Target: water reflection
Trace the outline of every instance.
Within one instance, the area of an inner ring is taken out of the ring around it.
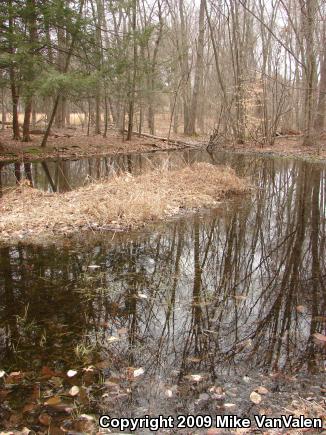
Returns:
[[[148,386],[138,390],[137,402],[156,396],[157,378],[169,379],[176,377],[179,384],[185,375],[195,372],[207,373],[212,379],[225,374],[242,374],[257,370],[323,371],[323,350],[312,340],[312,334],[325,331],[326,294],[325,247],[325,166],[302,162],[234,157],[227,162],[253,179],[258,188],[252,196],[229,204],[218,210],[162,225],[147,233],[130,236],[110,236],[87,246],[68,246],[60,250],[53,246],[45,248],[26,246],[1,249],[0,266],[0,367],[26,370],[47,365],[68,369],[73,363],[90,364],[104,358],[109,361],[110,371],[118,373],[125,367],[145,367]]]
[[[179,168],[187,164],[197,161],[202,161],[217,164],[226,164],[233,165],[240,173],[244,173],[253,163],[261,160],[255,157],[245,157],[224,152],[209,153],[201,150],[185,150],[183,151],[160,152],[126,155],[118,155],[106,157],[93,157],[77,160],[69,160],[45,161],[22,164],[18,163],[6,164],[0,164],[0,194],[6,188],[14,186],[26,179],[32,186],[45,191],[65,192],[86,184],[94,180],[98,180],[111,177],[116,174],[127,172],[137,175],[163,165],[172,168]]]

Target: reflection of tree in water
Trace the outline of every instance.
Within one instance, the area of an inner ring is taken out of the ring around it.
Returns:
[[[118,243],[102,242],[96,246],[65,253],[52,248],[47,249],[24,247],[17,249],[3,249],[1,253],[1,307],[2,347],[6,358],[11,359],[15,346],[26,360],[36,352],[51,359],[60,347],[62,360],[71,358],[72,350],[79,341],[98,347],[118,371],[127,366],[145,366],[151,374],[168,376],[172,369],[180,370],[182,375],[195,370],[209,371],[214,377],[221,371],[240,371],[258,367],[269,369],[307,367],[313,371],[319,367],[320,352],[310,338],[315,331],[323,332],[320,317],[325,311],[325,184],[325,171],[318,166],[304,163],[277,163],[271,159],[262,164],[261,160],[249,159],[241,170],[254,177],[260,189],[250,198],[227,206],[225,211],[176,221],[150,235],[136,236],[133,240],[123,239]],[[32,335],[24,334],[16,316],[22,317],[28,305],[27,320],[37,326]],[[110,336],[117,336],[121,341],[107,343]],[[89,270],[87,265],[101,265],[100,269]],[[299,305],[306,307],[303,314],[296,309]],[[127,337],[117,331],[127,328]],[[42,345],[42,335],[46,334],[46,344]],[[52,334],[50,325],[57,325]]]

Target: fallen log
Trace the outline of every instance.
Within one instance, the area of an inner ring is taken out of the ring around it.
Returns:
[[[170,143],[176,145],[178,145],[189,148],[198,148],[199,146],[200,145],[195,145],[188,142],[182,141],[178,139],[171,139],[154,135],[153,135],[146,133],[133,132],[132,134],[135,135],[161,141]],[[124,131],[127,133],[127,130]]]

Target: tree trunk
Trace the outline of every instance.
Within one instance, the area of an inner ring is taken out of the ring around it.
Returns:
[[[23,142],[28,142],[31,140],[30,137],[30,124],[32,109],[32,99],[30,96],[27,101],[25,106],[25,110],[23,126]]]
[[[179,12],[180,16],[181,36],[181,50],[180,55],[182,82],[183,113],[184,121],[184,133],[188,135],[189,134],[190,104],[191,91],[190,86],[190,74],[188,54],[188,48],[187,37],[186,24],[184,14],[184,7],[183,0],[179,0]]]
[[[314,28],[316,16],[316,4],[315,0],[307,0],[303,6],[302,4],[303,26],[303,30],[305,41],[305,49],[306,51],[305,55],[306,59],[305,71],[306,81],[305,100],[304,125],[305,123],[303,145],[306,146],[312,146],[314,142],[314,116],[315,94],[314,90],[316,74],[316,62],[314,46]]]
[[[204,21],[205,11],[205,0],[201,0],[200,4],[199,19],[199,31],[197,51],[197,58],[195,75],[193,93],[191,104],[190,115],[188,130],[188,135],[195,135],[196,131],[197,110],[199,93],[202,89],[203,65],[204,37],[205,25]]]
[[[9,69],[10,84],[12,99],[12,114],[13,120],[12,118],[13,138],[15,140],[20,140],[19,124],[18,113],[18,109],[19,95],[18,88],[16,84],[16,75],[14,66],[13,61],[11,61]],[[14,31],[14,23],[11,11],[12,11],[12,0],[9,0],[9,9],[10,13],[8,18],[10,38],[9,41],[9,52],[13,55],[15,54],[15,50],[12,43]]]
[[[319,93],[315,123],[315,128],[318,133],[320,133],[323,131],[325,123],[326,99],[326,35],[324,34],[323,50],[322,54],[321,65],[320,75],[319,88]]]
[[[5,99],[5,93],[3,88],[2,91],[2,125],[1,129],[3,130],[5,129],[6,117]]]
[[[133,0],[132,13],[132,21],[133,43],[133,68],[131,88],[129,98],[129,105],[128,124],[128,128],[126,140],[131,140],[132,133],[133,127],[134,107],[135,101],[136,74],[137,64],[137,53],[136,30],[136,18],[137,0]]]

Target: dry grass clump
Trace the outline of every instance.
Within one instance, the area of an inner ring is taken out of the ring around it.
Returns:
[[[46,193],[24,186],[18,188],[4,196],[0,201],[0,241],[13,241],[22,240],[37,241],[39,236],[51,240],[54,236],[68,234],[83,229],[102,229],[133,228],[150,221],[159,219],[176,214],[183,210],[215,206],[218,200],[229,194],[237,194],[248,191],[247,183],[235,175],[232,169],[225,167],[219,167],[206,163],[197,163],[179,170],[158,169],[140,176],[125,174],[103,182],[97,182],[70,192],[62,194],[54,193]]]

